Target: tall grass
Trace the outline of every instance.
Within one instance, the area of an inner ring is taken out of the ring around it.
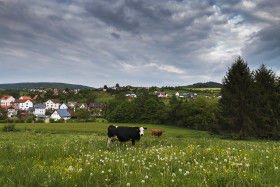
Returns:
[[[65,124],[28,124],[31,131],[0,132],[0,186],[276,186],[280,184],[280,170],[278,169],[280,160],[280,142],[252,141],[232,141],[213,138],[202,132],[164,126],[144,125],[150,128],[159,128],[164,129],[166,133],[160,137],[150,137],[147,132],[136,145],[132,147],[131,142],[123,143],[115,142],[111,147],[107,148],[106,128],[110,125],[106,123],[87,123],[83,124]],[[17,129],[25,129],[26,124],[16,125]]]

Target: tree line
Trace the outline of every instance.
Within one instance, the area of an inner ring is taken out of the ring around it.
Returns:
[[[214,98],[210,99],[203,96],[199,96],[194,99],[183,100],[179,99],[174,96],[166,103],[160,98],[144,89],[137,91],[137,98],[128,101],[126,97],[119,95],[115,97],[115,99],[108,102],[105,108],[104,115],[109,122],[124,123],[141,123],[164,124],[190,128],[200,130],[204,130],[230,138],[239,139],[246,139],[250,138],[263,139],[280,139],[280,105],[279,101],[280,97],[280,81],[273,71],[269,69],[263,64],[255,71],[250,70],[247,63],[239,56],[229,69],[222,82],[221,95],[221,99]]]

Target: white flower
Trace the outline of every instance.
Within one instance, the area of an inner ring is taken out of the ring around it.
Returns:
[[[174,173],[172,173],[173,178],[175,176],[177,175]]]
[[[278,170],[278,167],[275,167],[275,170]]]
[[[101,173],[104,173],[104,171],[101,171]]]
[[[218,160],[217,156],[215,159],[216,160]]]
[[[111,172],[111,169],[109,169],[108,172]]]
[[[90,173],[90,176],[93,176],[93,173]]]
[[[179,169],[179,172],[182,172],[182,169]]]
[[[249,164],[245,164],[246,168],[247,167],[251,166]]]
[[[171,181],[173,184],[174,180],[174,179],[172,179]]]
[[[145,178],[146,179],[150,178],[146,175]]]
[[[80,168],[79,171],[80,173],[82,170],[82,168]]]
[[[127,183],[127,186],[130,186],[130,183]]]
[[[187,176],[189,173],[189,171],[186,171],[184,175]]]
[[[269,157],[270,156],[266,156],[267,160]]]
[[[141,183],[145,183],[145,180],[142,180]]]
[[[71,171],[73,171],[73,167],[71,166],[69,166],[68,170]]]

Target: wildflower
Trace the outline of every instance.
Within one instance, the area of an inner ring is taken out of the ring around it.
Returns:
[[[73,171],[73,167],[71,166],[69,166],[68,170],[71,171]]]
[[[108,172],[111,172],[111,169],[109,169]]]
[[[179,172],[182,172],[182,169],[179,169]]]
[[[172,179],[171,181],[173,184],[174,180],[174,179]]]
[[[270,156],[266,156],[267,160],[269,157]]]
[[[90,176],[93,176],[93,173],[90,173]]]
[[[248,167],[251,165],[247,164],[244,166]]]
[[[189,171],[186,171],[184,175],[187,176],[189,173]]]
[[[82,168],[80,168],[79,171],[80,173],[82,170]]]
[[[275,170],[278,170],[278,167],[275,167]]]
[[[127,183],[127,186],[130,186],[130,183]]]
[[[177,175],[174,173],[172,173],[173,178],[175,176]]]
[[[150,178],[146,175],[145,178],[146,179]]]
[[[142,180],[141,183],[145,183],[145,180]]]
[[[101,173],[104,173],[104,171],[101,171]]]

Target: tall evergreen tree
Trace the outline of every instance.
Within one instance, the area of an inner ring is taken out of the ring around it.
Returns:
[[[222,98],[220,99],[221,119],[220,117],[221,130],[224,132],[236,135],[240,139],[244,139],[249,136],[254,136],[254,131],[253,124],[251,118],[251,113],[253,106],[253,102],[252,98],[253,92],[253,78],[247,63],[239,56],[236,61],[232,64],[223,80],[221,92]]]
[[[255,112],[254,121],[256,132],[257,138],[266,138],[279,139],[280,135],[279,120],[279,94],[277,91],[276,76],[272,70],[268,70],[264,64],[262,64],[259,69],[255,71],[254,78],[255,102],[254,102],[256,106],[254,108]]]

